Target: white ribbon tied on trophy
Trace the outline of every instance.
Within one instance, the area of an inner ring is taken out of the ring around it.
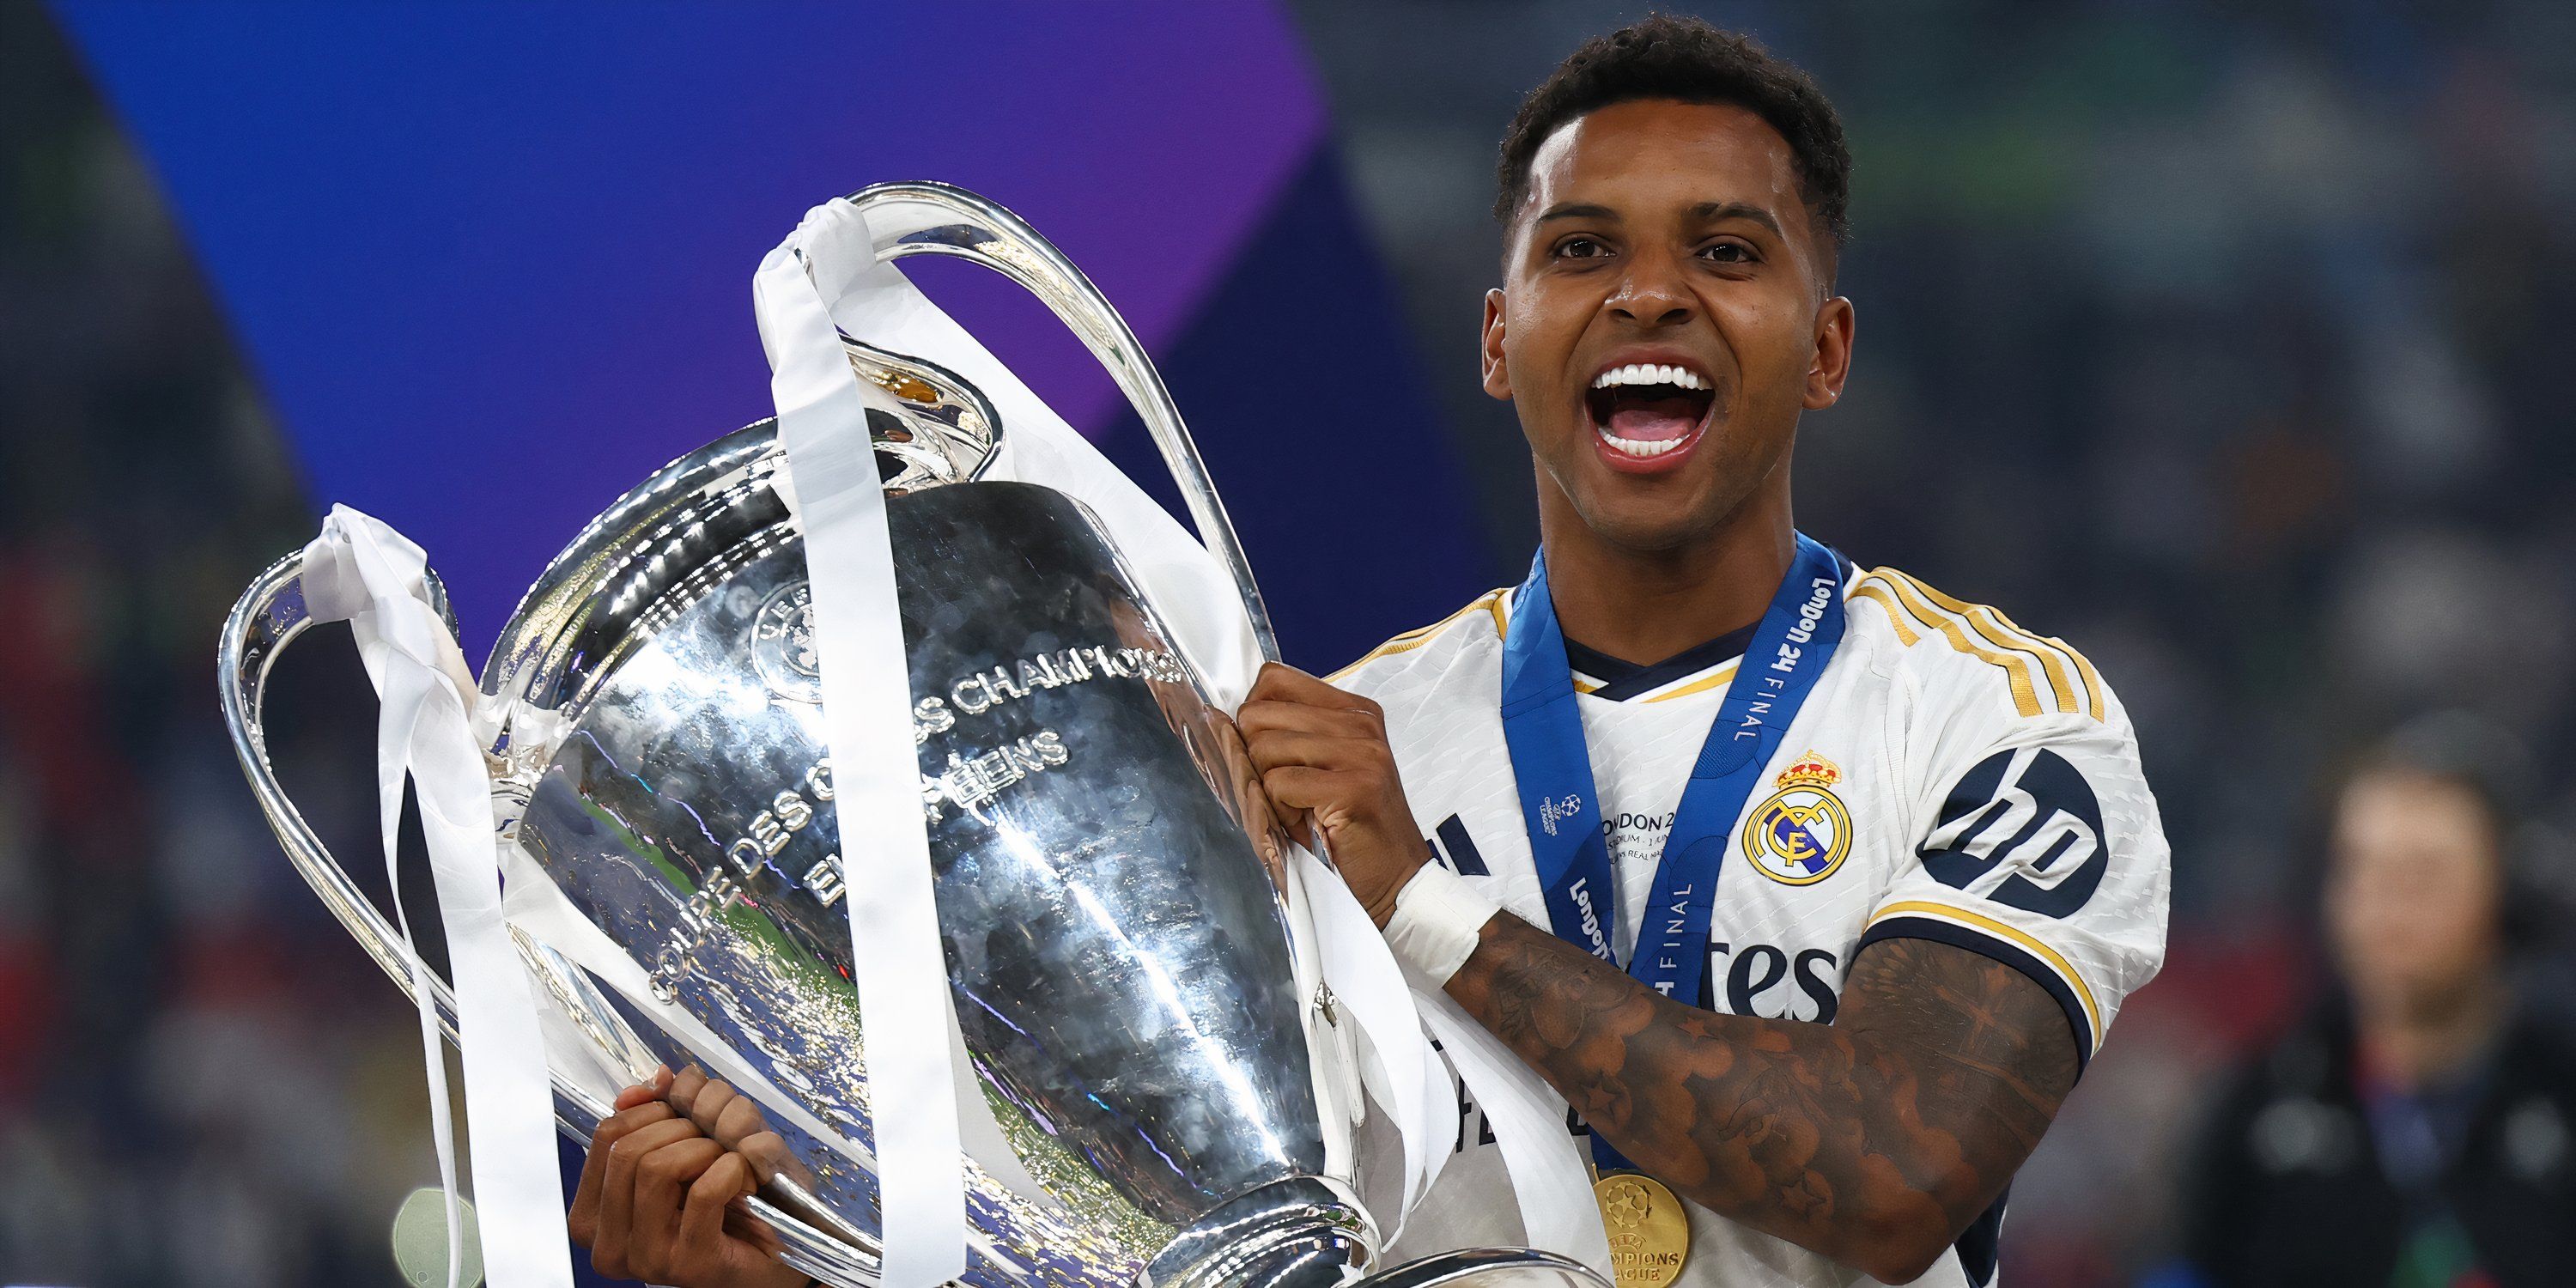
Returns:
[[[851,338],[956,372],[987,398],[1005,428],[1000,453],[983,477],[1041,483],[1079,499],[1101,521],[1219,706],[1232,712],[1247,695],[1264,658],[1226,566],[899,271],[873,251],[916,228],[867,227],[847,201],[835,201],[808,215],[808,229],[825,210],[849,211],[829,241],[804,244],[807,266],[824,289],[830,321]],[[1470,1095],[1482,1106],[1504,1154],[1529,1242],[1609,1272],[1608,1248],[1581,1153],[1564,1129],[1565,1101],[1444,995],[1399,988],[1404,976],[1376,929],[1337,877],[1315,878],[1322,865],[1309,857],[1298,866],[1313,915],[1324,979],[1359,1025],[1390,1091],[1382,1108],[1402,1140],[1405,1180],[1398,1210],[1378,1215],[1391,1236],[1457,1145],[1458,1119],[1429,1036],[1440,1037]],[[819,373],[822,330],[801,333],[814,341]]]
[[[830,313],[846,272],[876,259],[864,220],[846,200],[815,207],[792,235],[765,258],[754,278],[754,298],[796,510],[803,527],[825,727],[844,865],[847,908],[881,1199],[883,1288],[929,1288],[962,1275],[966,1266],[966,1214],[954,1017],[938,928],[912,721],[907,663],[883,493],[865,417],[872,397],[852,370]]]
[[[471,1159],[484,1265],[493,1288],[570,1288],[572,1279],[545,1053],[535,1003],[502,914],[489,783],[474,728],[479,692],[457,642],[430,601],[421,549],[376,519],[337,505],[303,555],[301,581],[307,608],[316,621],[348,620],[380,702],[378,752],[381,833],[389,880],[396,889],[397,834],[406,777],[414,784],[454,979]],[[407,916],[395,900],[420,1012],[438,1162],[447,1211],[449,1288],[464,1263],[445,1067],[427,969],[418,957]]]

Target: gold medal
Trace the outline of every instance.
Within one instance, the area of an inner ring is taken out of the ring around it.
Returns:
[[[1669,1188],[1649,1176],[1633,1172],[1617,1172],[1599,1176],[1593,1187],[1603,1216],[1617,1288],[1664,1288],[1679,1277],[1689,1253],[1690,1229],[1688,1216],[1680,1200]]]

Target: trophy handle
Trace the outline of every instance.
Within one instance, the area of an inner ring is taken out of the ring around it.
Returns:
[[[403,992],[417,1004],[413,970],[417,957],[398,931],[352,881],[286,794],[268,758],[262,721],[266,679],[280,652],[313,624],[301,583],[301,551],[270,565],[250,586],[227,617],[220,640],[218,685],[223,714],[234,749],[257,800],[292,862],[332,913]],[[751,1210],[783,1233],[791,1263],[832,1283],[873,1284],[878,1277],[875,1240],[839,1221],[796,1185],[780,1178],[750,1200]],[[557,1128],[563,1136],[585,1146],[612,1108],[566,1077],[548,1060]],[[453,991],[434,971],[422,970],[440,1026],[451,1046],[460,1044]],[[520,951],[550,958],[536,974],[558,983],[581,977],[572,965],[521,936]],[[424,577],[433,607],[454,627],[443,584],[432,571]]]
[[[332,913],[405,994],[418,1003],[413,971],[417,959],[398,931],[351,880],[286,794],[268,758],[262,721],[266,678],[278,654],[313,623],[301,585],[301,551],[274,563],[252,583],[226,619],[219,646],[218,681],[222,711],[232,744],[259,805],[291,861]],[[585,1143],[611,1109],[555,1072],[552,1076],[558,1128],[567,1136]],[[432,971],[423,970],[439,1022],[451,1045],[459,1042],[453,990]],[[442,583],[432,572],[425,579],[435,609],[454,626]]]
[[[1077,336],[1114,379],[1151,434],[1190,511],[1202,542],[1228,566],[1265,660],[1277,661],[1280,656],[1270,616],[1226,511],[1172,397],[1131,328],[1088,277],[1040,233],[1008,209],[963,189],[935,181],[876,184],[848,196],[879,238],[875,251],[882,262],[922,254],[960,257],[999,272],[1036,296]]]

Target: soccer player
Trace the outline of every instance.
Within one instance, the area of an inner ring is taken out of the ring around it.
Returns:
[[[1838,400],[1854,357],[1854,306],[1834,292],[1850,165],[1835,112],[1805,75],[1740,38],[1685,19],[1652,18],[1583,46],[1528,98],[1505,136],[1498,180],[1505,277],[1484,301],[1484,388],[1515,405],[1535,467],[1543,547],[1528,580],[1381,647],[1327,683],[1283,667],[1266,669],[1238,720],[1282,817],[1309,812],[1344,877],[1410,968],[1434,981],[1566,1097],[1588,1128],[1623,1285],[1991,1284],[2006,1191],[2128,995],[2160,965],[2169,856],[2124,710],[2081,654],[1889,568],[1864,572],[1793,527],[1790,478],[1800,415]],[[1500,1158],[1470,1111],[1456,1156],[1412,1218],[1396,1257],[1519,1237]]]
[[[1329,683],[1281,666],[1265,669],[1238,720],[1280,814],[1316,831],[1407,967],[1454,998],[1568,1099],[1587,1132],[1624,1287],[1992,1283],[2004,1193],[2128,995],[2161,961],[2169,857],[2124,711],[2083,656],[1889,568],[1865,572],[1793,527],[1789,467],[1801,413],[1836,402],[1853,359],[1854,307],[1833,292],[1850,165],[1834,110],[1803,74],[1739,38],[1689,20],[1652,18],[1583,46],[1528,98],[1505,139],[1499,177],[1505,280],[1484,301],[1485,386],[1515,404],[1535,467],[1543,546],[1528,581],[1381,647]],[[603,1266],[696,1288],[798,1282],[720,1216],[752,1172],[646,1088],[631,1089],[600,1134],[574,1204],[574,1229]],[[1469,1106],[1459,1145],[1393,1257],[1521,1238],[1499,1152]]]

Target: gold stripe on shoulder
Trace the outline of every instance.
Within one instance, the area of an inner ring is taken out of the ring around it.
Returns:
[[[1990,607],[1962,602],[1899,570],[1886,569],[1928,599],[1963,620],[1979,636],[1998,647],[2029,656],[2041,664],[2059,712],[2074,712],[2078,708],[2065,665],[2033,636],[2001,620],[2001,614]]]
[[[2096,721],[2106,720],[2102,682],[2097,671],[2082,654],[2056,637],[2046,637],[2074,660],[2085,683],[2090,703],[2090,713]]]
[[[2071,660],[2086,691],[2089,715],[2098,722],[2105,719],[2104,689],[2098,672],[2084,656],[2060,637],[2043,636],[2021,627],[1998,609],[1988,608],[2002,625],[2054,648]]]
[[[1868,599],[1879,604],[1886,613],[1901,645],[1911,647],[1921,637],[1907,625],[1907,615],[1888,591],[1864,578],[1856,581],[1851,592],[1853,597]]]
[[[2006,672],[2017,711],[2026,718],[2043,714],[2028,664],[2019,653],[2000,654],[1973,640],[1957,619],[1948,616],[1918,596],[1900,572],[1884,567],[1872,570],[1865,578],[1887,588],[1909,616],[1926,628],[1927,633],[1940,635],[1957,651],[1977,658]]]
[[[1438,622],[1397,635],[1326,678],[1327,683],[1337,683],[1363,666],[1377,659],[1409,651],[1429,643],[1445,628],[1480,609],[1489,611],[1495,619],[1498,636],[1502,633],[1506,621],[1499,605],[1505,590],[1499,588],[1485,594]]]

